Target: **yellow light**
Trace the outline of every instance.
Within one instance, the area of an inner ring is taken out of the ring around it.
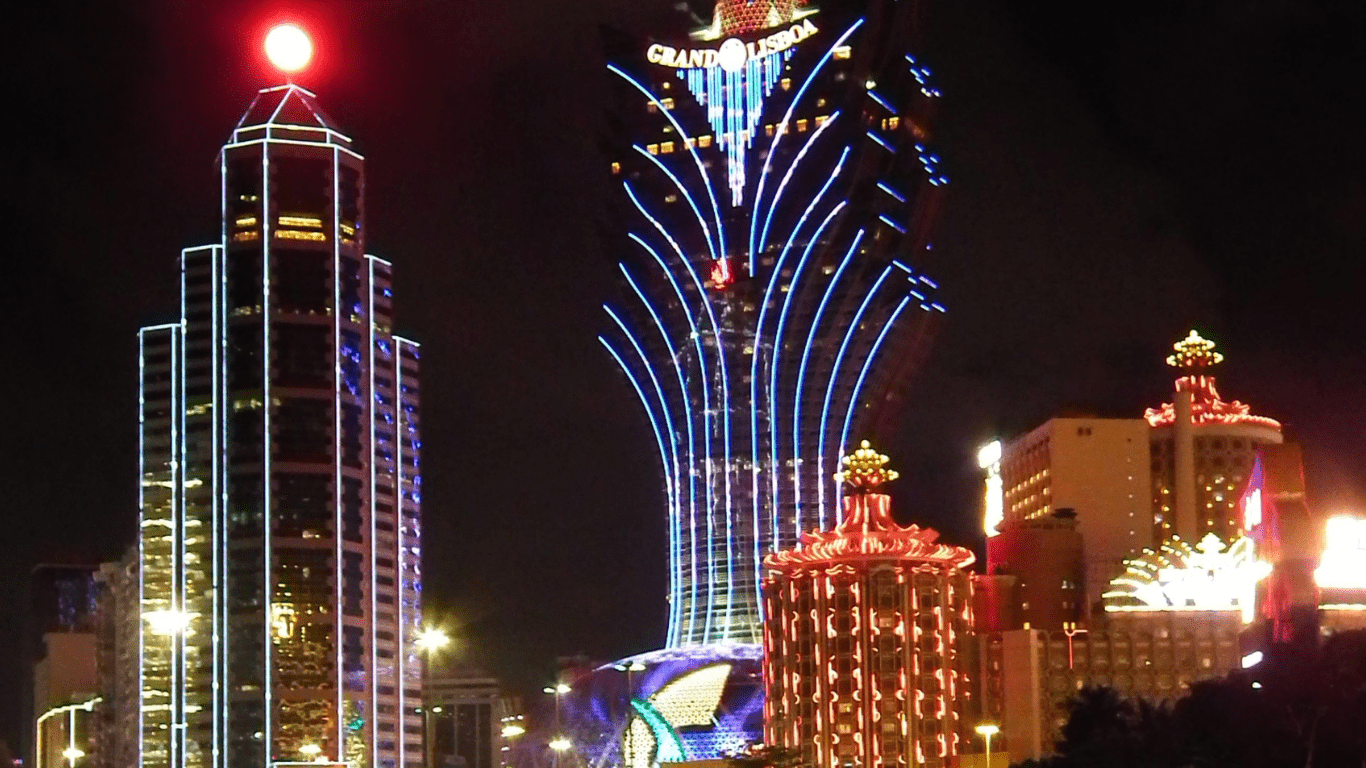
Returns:
[[[509,724],[502,727],[501,736],[504,738],[513,738],[521,735],[525,733],[525,729],[523,726],[516,724]]]
[[[70,762],[73,762],[78,759],[85,756],[85,752],[78,748],[72,746],[62,751],[62,756]]]
[[[148,623],[150,630],[153,634],[167,636],[179,634],[186,631],[193,614],[182,611],[168,610],[158,610],[144,613],[144,618]]]
[[[992,736],[997,735],[1000,731],[999,726],[994,724],[983,724],[975,727],[975,732],[984,736]]]
[[[319,755],[322,751],[322,747],[316,744],[309,743],[300,746],[298,751],[303,755],[311,757]]]
[[[572,744],[567,738],[560,736],[549,742],[548,746],[553,750],[558,751],[565,751],[571,748]]]
[[[292,226],[301,227],[322,227],[322,222],[321,218],[311,217],[282,215],[278,217],[278,225],[286,227]]]
[[[450,640],[449,636],[443,631],[439,629],[430,627],[420,630],[416,638],[415,643],[418,649],[424,652],[429,653],[443,648],[449,644]]]
[[[307,34],[296,24],[281,24],[273,28],[266,36],[264,45],[267,56],[274,66],[284,72],[291,73],[301,70],[308,65],[313,53],[313,45]]]

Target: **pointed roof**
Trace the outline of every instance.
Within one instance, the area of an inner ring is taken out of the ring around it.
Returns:
[[[304,129],[314,131],[322,131],[330,143],[334,142],[349,146],[352,141],[321,108],[317,103],[316,94],[296,84],[290,83],[260,90],[238,123],[233,133],[233,142],[248,138],[255,132],[250,129],[268,128]]]
[[[914,525],[903,527],[894,522],[890,514],[890,498],[885,494],[868,493],[848,496],[844,499],[845,519],[831,531],[815,531],[801,534],[801,548],[778,552],[765,557],[765,565],[770,568],[784,570],[788,568],[856,561],[910,561],[918,565],[932,564],[947,568],[964,568],[975,562],[975,555],[966,548],[937,542],[938,532]]]

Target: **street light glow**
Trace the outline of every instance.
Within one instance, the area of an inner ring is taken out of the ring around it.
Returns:
[[[420,630],[416,637],[415,644],[419,650],[428,653],[442,649],[450,643],[450,638],[445,632],[437,628],[429,628],[431,627]]]
[[[287,23],[274,26],[266,36],[264,46],[268,58],[276,68],[286,73],[294,73],[306,67],[311,59],[313,52],[313,45],[308,35],[297,24]]]
[[[548,746],[553,750],[560,752],[565,751],[571,748],[572,744],[567,738],[560,736],[549,742]]]
[[[79,758],[84,757],[86,753],[77,747],[71,746],[62,751],[62,756],[72,763]]]
[[[998,734],[1000,730],[998,725],[992,724],[984,724],[976,727],[975,730],[979,735],[988,736],[993,736]]]
[[[525,733],[525,727],[514,723],[503,726],[501,732],[501,736],[506,739],[519,736]]]

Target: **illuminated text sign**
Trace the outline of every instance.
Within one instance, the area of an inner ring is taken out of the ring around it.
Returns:
[[[786,50],[815,34],[818,30],[811,20],[807,19],[758,40],[746,43],[737,38],[729,38],[713,49],[677,49],[660,44],[653,44],[647,49],[646,58],[648,62],[674,68],[706,68],[719,67],[728,72],[741,71],[747,62]]]

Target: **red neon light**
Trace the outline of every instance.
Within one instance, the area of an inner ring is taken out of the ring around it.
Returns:
[[[803,533],[801,537],[802,548],[772,554],[765,558],[765,565],[770,568],[784,570],[819,564],[850,564],[861,561],[894,559],[912,561],[920,564],[952,568],[964,568],[975,562],[975,555],[966,548],[936,543],[939,534],[931,529],[923,529],[915,525],[904,527],[897,525],[890,516],[890,499],[887,495],[870,493],[844,497],[844,521],[831,531]]]
[[[1214,377],[1205,375],[1180,377],[1176,382],[1176,391],[1181,392],[1189,391],[1192,396],[1192,423],[1197,425],[1216,424],[1247,424],[1277,429],[1282,426],[1278,421],[1265,417],[1251,415],[1249,406],[1237,401],[1226,402],[1221,400],[1215,386]],[[1151,427],[1168,426],[1175,423],[1175,407],[1173,403],[1165,403],[1159,408],[1146,409],[1145,416]]]

